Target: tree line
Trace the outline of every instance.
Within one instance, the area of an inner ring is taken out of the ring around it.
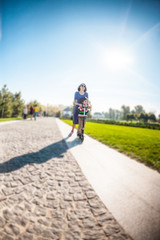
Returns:
[[[30,105],[38,105],[38,106],[41,112],[42,109],[42,107],[41,105],[38,101],[34,100],[27,104],[24,103],[26,102],[22,99],[21,92],[12,93],[7,87],[5,84],[2,89],[0,91],[0,118],[6,118],[17,117],[21,117],[23,114],[24,107],[27,106],[28,110]]]
[[[122,105],[121,110],[120,110],[109,108],[109,111],[107,112],[103,112],[104,118],[114,120],[129,120],[131,121],[136,120],[146,122],[150,121],[154,122],[160,119],[160,115],[159,115],[157,120],[156,117],[154,113],[151,112],[147,114],[142,105],[136,105],[133,110],[130,110],[130,107],[125,105]]]
[[[12,93],[7,87],[7,85],[4,85],[0,91],[0,118],[7,118],[16,117],[20,117],[23,115],[23,111],[26,105],[29,114],[29,109],[31,105],[37,105],[39,109],[39,112],[43,113],[45,111],[48,116],[56,116],[57,112],[61,111],[64,107],[63,105],[53,106],[55,105],[47,105],[45,106],[43,105],[39,102],[36,100],[28,102],[30,103],[25,104],[25,101],[22,99],[21,92]]]

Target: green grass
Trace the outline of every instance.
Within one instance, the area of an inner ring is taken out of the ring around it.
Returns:
[[[19,120],[23,118],[21,117],[17,118],[0,118],[0,122],[11,121],[15,120]]]
[[[85,133],[105,144],[114,148],[121,152],[122,152],[129,156],[142,162],[151,167],[160,171],[160,131],[155,130],[151,129],[135,128],[137,127],[120,126],[107,124],[88,122],[87,121],[85,129]],[[70,120],[62,120],[65,122],[71,125],[72,125],[72,121]]]

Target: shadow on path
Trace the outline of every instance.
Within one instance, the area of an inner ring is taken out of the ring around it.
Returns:
[[[65,142],[68,138],[67,136],[66,138],[52,144],[44,148],[43,148],[37,152],[30,153],[19,156],[12,158],[6,162],[2,163],[0,163],[0,173],[6,173],[18,170],[19,169],[28,164],[40,164],[45,162],[55,157],[58,158],[63,158],[63,153],[67,152],[67,149],[74,147],[77,145],[81,144],[81,141],[78,139],[77,138],[70,142],[67,143],[69,143],[69,147],[68,148]]]

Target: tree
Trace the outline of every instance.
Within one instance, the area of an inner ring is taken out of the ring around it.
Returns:
[[[131,113],[135,114],[136,113],[135,110],[132,110]]]
[[[137,116],[140,121],[147,122],[148,120],[148,114],[147,114],[143,112],[139,113],[141,114],[137,114]]]
[[[108,112],[104,112],[104,116],[105,118],[109,118],[109,113]]]
[[[121,111],[117,110],[115,110],[115,120],[120,120],[121,116]]]
[[[109,112],[105,112],[101,113],[103,114],[105,118],[110,119],[116,120],[120,120],[121,114],[121,112],[120,111],[115,109],[109,108]]]
[[[128,106],[122,105],[121,110],[122,108],[121,115],[122,120],[127,120],[127,114],[131,113],[130,112],[130,107]]]
[[[19,92],[20,93],[15,93],[13,96],[13,104],[12,109],[13,107],[12,117],[17,117],[21,115],[23,111],[24,106],[24,102],[21,98],[21,93]]]
[[[13,94],[10,92],[9,91],[6,85],[4,85],[0,92],[0,117],[4,118],[4,117],[8,118],[6,117],[11,117],[12,115],[12,108]]]
[[[155,122],[156,121],[156,117],[154,113],[149,113],[148,115],[148,119],[151,121]]]
[[[128,115],[127,113],[127,120],[132,120],[130,121],[135,120],[135,115],[133,113],[129,113]]]
[[[142,105],[137,105],[133,108],[135,108],[135,113],[139,114],[143,112],[144,114],[145,112],[145,110],[144,110]]]
[[[149,117],[147,113],[144,113],[144,122],[148,122]]]
[[[59,106],[49,105],[48,103],[46,107],[45,105],[45,109],[46,111],[48,116],[55,116],[57,112],[61,111],[59,110],[61,109],[57,107]]]
[[[110,108],[109,109],[109,118],[114,120],[115,118],[115,113],[114,109]]]

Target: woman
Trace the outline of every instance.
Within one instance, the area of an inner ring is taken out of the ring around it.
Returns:
[[[74,131],[74,127],[75,129],[76,124],[78,124],[78,107],[81,106],[82,106],[81,101],[80,99],[85,97],[88,98],[88,93],[86,92],[87,90],[86,85],[83,83],[78,86],[78,90],[79,91],[75,92],[74,99],[74,105],[75,105],[73,113],[73,122],[72,129],[69,135],[69,136],[73,136],[72,135]]]
[[[30,119],[32,120],[34,112],[34,109],[32,104],[30,107]]]

